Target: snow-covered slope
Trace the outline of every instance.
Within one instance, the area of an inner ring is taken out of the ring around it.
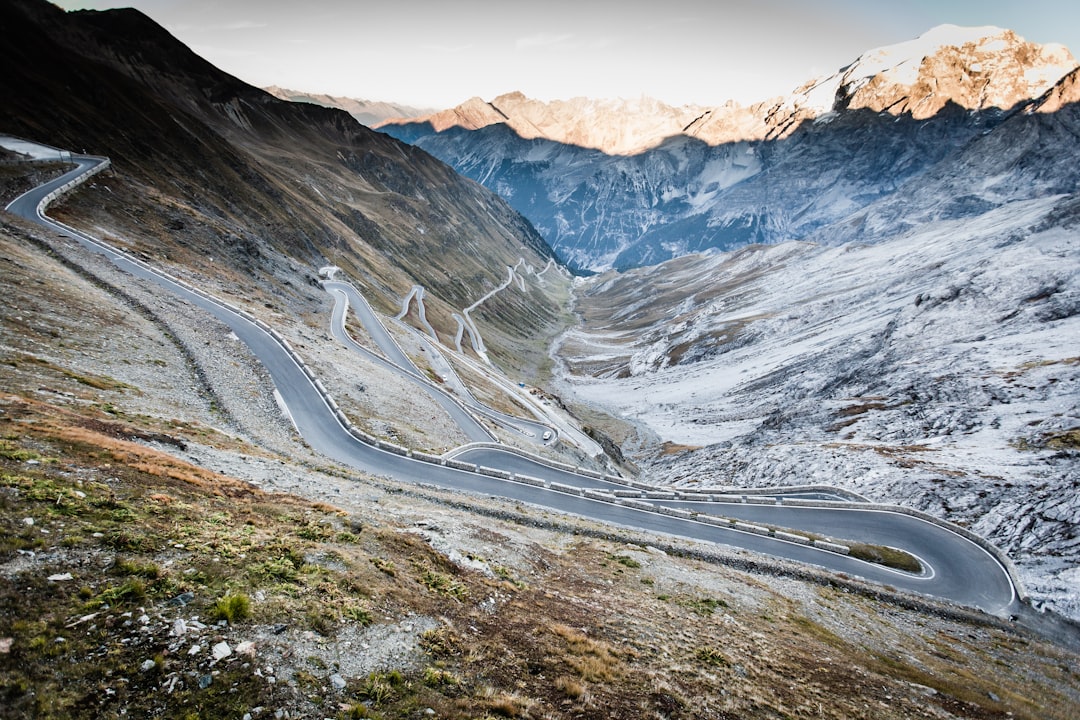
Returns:
[[[1007,115],[1044,94],[1078,64],[1063,46],[1031,44],[1006,29],[939,27],[912,41],[870,51],[831,76],[810,81],[790,95],[746,107],[730,104],[715,108],[672,108],[653,101],[612,103],[580,99],[544,104],[513,92],[487,103],[477,98],[429,118],[381,126],[381,130],[419,146],[497,192],[525,215],[569,265],[595,270],[640,266],[711,248],[730,249],[750,243],[803,239],[896,191],[997,126]]]
[[[1080,618],[1080,326],[1080,198],[1075,193],[1014,201],[975,216],[925,223],[877,244],[825,247],[802,242],[750,247],[730,253],[679,258],[659,266],[600,276],[583,284],[576,304],[585,324],[563,336],[554,351],[566,390],[640,424],[642,436],[654,438],[636,453],[651,481],[679,485],[764,485],[823,483],[845,486],[877,500],[915,507],[967,526],[1003,547],[1017,561],[1031,593]]]

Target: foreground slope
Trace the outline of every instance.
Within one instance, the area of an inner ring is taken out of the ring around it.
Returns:
[[[683,543],[681,557],[650,546],[658,539],[486,498],[452,495],[343,472],[290,443],[284,427],[266,428],[272,387],[241,345],[227,357],[215,351],[228,329],[150,286],[134,285],[109,263],[7,216],[0,218],[0,266],[13,298],[0,308],[0,718],[190,717],[410,717],[431,708],[438,717],[603,718],[846,718],[869,714],[878,718],[1069,718],[1080,699],[1075,653],[1046,644],[998,621],[925,602],[915,609],[850,580],[820,576],[810,583],[793,580],[746,554]],[[284,435],[269,448],[247,430],[246,416],[265,421],[259,431]]]

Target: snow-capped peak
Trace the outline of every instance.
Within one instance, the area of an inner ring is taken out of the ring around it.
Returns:
[[[967,27],[940,25],[912,40],[870,50],[833,75],[807,83],[784,104],[789,112],[817,116],[836,110],[861,108],[898,114],[907,113],[919,119],[934,115],[949,102],[970,110],[1006,109],[1040,96],[1079,64],[1071,53],[1061,44],[1040,45],[1028,42],[1010,30],[991,26]]]

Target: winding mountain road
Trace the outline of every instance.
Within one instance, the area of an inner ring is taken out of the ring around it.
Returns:
[[[648,532],[727,545],[824,568],[1005,616],[1021,604],[1007,569],[986,549],[946,527],[886,509],[823,507],[790,508],[786,506],[707,502],[657,501],[683,511],[728,515],[758,522],[810,530],[820,528],[834,536],[896,546],[921,558],[926,570],[919,575],[897,571],[807,545],[676,516],[577,494],[581,490],[554,489],[552,482],[569,486],[612,489],[613,483],[562,470],[503,451],[486,448],[469,453],[468,458],[513,473],[532,475],[540,480],[508,480],[392,452],[360,441],[281,336],[253,316],[97,239],[45,217],[42,209],[49,194],[108,162],[104,158],[72,156],[77,167],[56,180],[33,189],[9,204],[6,210],[69,237],[90,250],[102,254],[139,281],[153,283],[199,307],[231,328],[267,369],[300,434],[312,449],[348,467],[370,473],[388,475],[399,480],[495,496]]]
[[[399,372],[429,394],[444,408],[472,442],[491,442],[497,439],[475,416],[480,415],[488,418],[502,427],[538,444],[546,444],[545,435],[555,436],[553,429],[543,423],[509,415],[485,406],[467,392],[459,401],[429,381],[395,341],[365,299],[352,284],[335,280],[325,280],[322,285],[335,299],[335,306],[331,320],[331,334],[352,350],[384,364],[391,369]],[[351,308],[378,348],[389,358],[389,363],[354,341],[344,328],[345,314]]]

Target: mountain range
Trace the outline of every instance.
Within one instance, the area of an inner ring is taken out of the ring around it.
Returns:
[[[910,42],[869,51],[830,76],[809,81],[789,95],[744,107],[732,104],[717,108],[673,107],[650,101],[603,103],[584,99],[543,104],[514,93],[485,102],[475,98],[458,107],[424,118],[385,122],[378,129],[421,147],[499,193],[530,220],[569,266],[590,271],[648,265],[691,252],[804,239],[825,243],[840,242],[835,229],[851,226],[864,208],[923,176],[1052,88],[1078,65],[1068,50],[1059,45],[1038,46],[1000,28],[941,26]],[[949,212],[960,216],[980,200],[972,193],[963,193]],[[872,242],[879,238],[867,227],[859,239]]]
[[[794,480],[832,484],[950,518],[974,528],[1008,550],[1036,594],[1073,616],[1080,614],[1076,433],[1080,423],[1076,344],[1080,274],[1076,252],[1080,166],[1075,148],[1080,126],[1077,61],[1063,46],[1036,46],[1001,28],[942,26],[906,43],[870,51],[830,76],[809,81],[790,95],[746,107],[671,108],[652,101],[539,103],[514,92],[487,103],[475,99],[427,118],[384,124],[382,130],[423,147],[499,193],[528,216],[568,264],[592,271],[617,270],[579,284],[574,306],[582,324],[562,335],[552,351],[564,395],[610,411],[608,431],[649,476],[676,485],[789,484]]]
[[[1078,71],[1066,49],[1032,44],[998,28],[939,28],[910,43],[869,52],[839,72],[752,107],[672,108],[651,100],[541,103],[514,94],[372,131],[327,97],[283,90],[290,102],[222,73],[137,10],[65,13],[42,0],[0,3],[0,133],[112,158],[112,167],[51,207],[50,214],[237,305],[281,334],[366,434],[438,455],[467,442],[426,393],[329,337],[332,297],[319,285],[319,270],[334,265],[378,311],[435,338],[479,399],[517,413],[474,350],[450,351],[463,308],[472,307],[491,362],[570,424],[574,414],[612,458],[594,459],[561,440],[532,450],[587,469],[612,466],[673,490],[827,484],[962,524],[1007,549],[1035,603],[1080,618],[1080,358]],[[516,501],[350,472],[300,441],[265,370],[231,330],[190,304],[122,272],[52,231],[4,214],[0,219],[0,528],[0,717],[187,716],[692,717],[1072,717],[1080,700],[1071,621],[1047,612],[1041,630],[811,566],[593,521]],[[6,200],[65,169],[63,159],[30,161],[0,150],[0,192]],[[418,335],[387,319],[394,337],[434,384],[443,373]],[[345,326],[360,346],[376,346],[355,320]],[[413,309],[425,297],[427,327]]]
[[[823,217],[841,217],[794,242],[749,245],[726,253],[694,254],[621,273],[605,273],[580,284],[574,307],[583,323],[563,335],[553,350],[567,395],[606,408],[629,426],[611,426],[626,450],[647,465],[647,474],[675,485],[788,484],[794,479],[831,484],[934,513],[970,527],[1009,551],[1035,594],[1073,616],[1080,615],[1078,465],[1080,421],[1080,267],[1076,234],[1080,225],[1080,175],[1075,141],[1080,135],[1078,71],[1074,68],[1030,100],[1026,93],[997,100],[1009,109],[960,109],[958,100],[924,121],[879,111],[842,109],[808,131],[796,130],[787,139],[801,144],[807,171],[786,163],[788,190],[768,197],[795,200],[799,184],[811,196],[821,186],[808,169],[824,172],[846,147],[852,158],[883,163],[872,175],[891,187],[854,200],[838,194],[815,210]],[[733,187],[725,196],[748,204],[767,188],[755,177]],[[833,189],[868,179],[856,169],[825,181]],[[893,174],[899,161],[915,164],[910,174]],[[916,162],[920,155],[941,158],[927,167]]]

